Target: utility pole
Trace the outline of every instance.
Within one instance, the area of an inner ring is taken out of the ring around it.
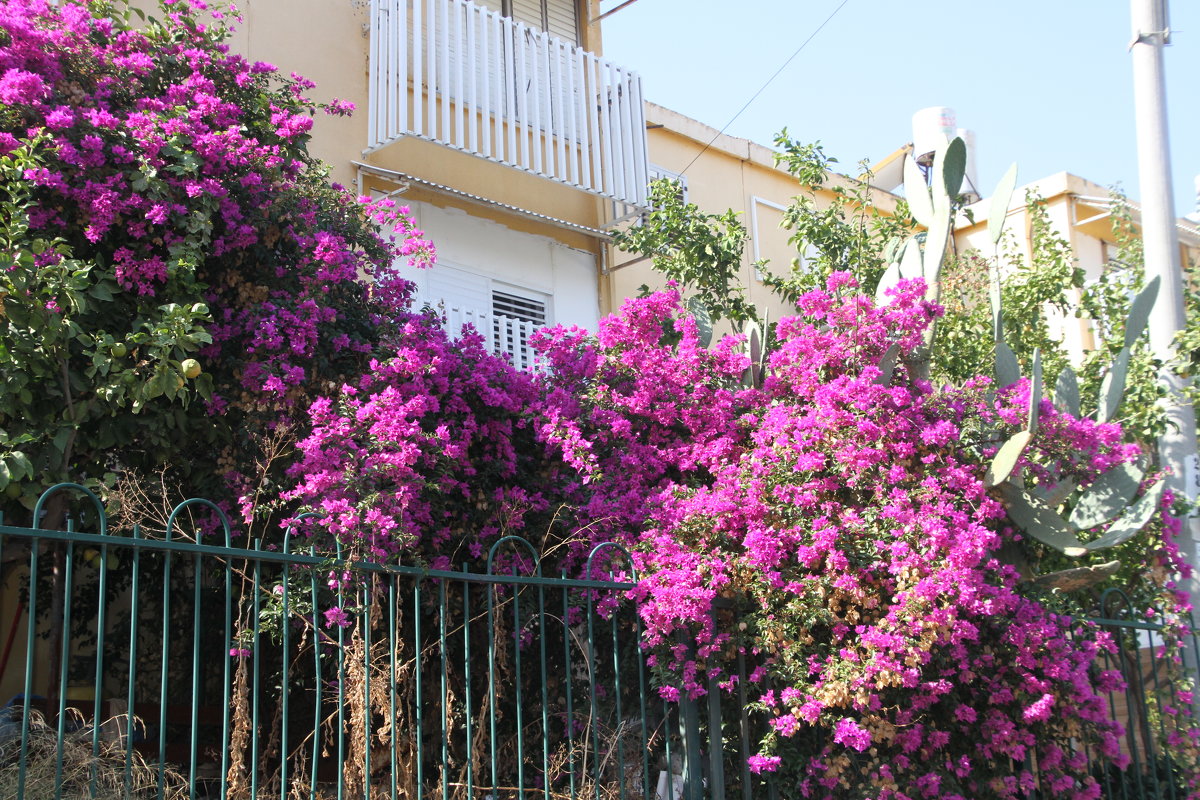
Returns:
[[[1158,358],[1167,363],[1173,358],[1172,339],[1186,324],[1183,288],[1170,167],[1163,59],[1163,47],[1170,42],[1167,0],[1131,0],[1133,41],[1129,44],[1132,57],[1142,233],[1146,278],[1160,277],[1158,298],[1148,324],[1151,346]],[[1196,498],[1196,484],[1200,476],[1200,465],[1197,461],[1196,424],[1193,408],[1181,395],[1182,380],[1166,367],[1159,375],[1169,388],[1168,429],[1160,440],[1159,453],[1162,464],[1171,470],[1167,486],[1177,497]],[[1200,537],[1195,518],[1185,519],[1180,548],[1195,571],[1200,572],[1200,563],[1197,559],[1197,541]],[[1186,587],[1191,596],[1193,607],[1200,610],[1200,582],[1195,576]]]

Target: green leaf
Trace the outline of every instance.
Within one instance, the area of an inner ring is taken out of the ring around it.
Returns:
[[[1130,311],[1126,320],[1124,346],[1130,349],[1144,331],[1157,297],[1160,283],[1160,279],[1157,275],[1145,285],[1132,301]]]
[[[952,219],[948,208],[935,217],[934,222],[929,228],[926,238],[923,260],[923,273],[927,283],[927,299],[934,299],[941,288],[938,285],[941,269],[951,232]]]
[[[1002,236],[1007,213],[1016,184],[1017,176],[1017,164],[1013,163],[1003,177],[993,193],[989,212],[988,229],[989,237],[994,244],[998,244]]]
[[[52,440],[54,447],[59,453],[63,453],[66,449],[71,436],[72,430],[70,427],[61,427],[55,434]]]
[[[707,348],[711,343],[713,335],[713,324],[711,316],[704,302],[699,297],[693,296],[687,299],[685,304],[696,322],[700,344]]]
[[[941,174],[947,198],[952,201],[957,197],[960,191],[965,174],[967,155],[965,143],[961,137],[955,137],[949,144],[943,156]]]
[[[114,299],[109,287],[102,282],[91,287],[87,294],[93,298],[102,302],[108,302]]]
[[[13,451],[5,456],[5,460],[9,462],[13,471],[15,479],[29,478],[31,479],[35,476],[34,468],[32,463],[26,454],[20,451]]]
[[[147,401],[163,395],[172,387],[174,375],[165,365],[160,365],[156,372],[145,382],[143,390],[143,399]]]
[[[1011,474],[1019,458],[1031,440],[1033,435],[1030,431],[1024,430],[1015,434],[1004,443],[993,458],[984,476],[984,482],[985,488],[995,486],[1007,480]]]
[[[1099,422],[1107,422],[1113,418],[1120,406],[1124,394],[1126,379],[1131,353],[1129,348],[1125,347],[1120,352],[1102,381],[1100,393],[1100,403],[1097,413]]]
[[[1035,577],[1032,581],[1033,584],[1062,592],[1071,592],[1089,588],[1116,574],[1120,570],[1121,561],[1111,561],[1100,565],[1079,567],[1061,570]]]
[[[1131,464],[1123,464],[1112,468],[1097,478],[1088,488],[1076,504],[1069,521],[1078,529],[1085,530],[1102,524],[1112,519],[1125,508],[1136,493],[1144,476],[1141,470]]]
[[[1004,342],[1001,286],[997,267],[994,262],[989,265],[989,300],[992,313],[992,329],[994,342],[998,344]]]
[[[12,483],[12,477],[9,468],[4,460],[0,458],[0,489],[6,488],[11,481]]]
[[[1070,478],[1064,478],[1052,487],[1039,485],[1034,491],[1035,496],[1042,500],[1044,504],[1053,509],[1061,505],[1069,495],[1073,493],[1077,487],[1075,480]]]
[[[1064,368],[1058,377],[1055,387],[1055,405],[1061,411],[1076,417],[1081,416],[1081,407],[1080,392],[1077,377],[1073,370],[1069,366]]]
[[[1008,511],[1010,519],[1024,532],[1033,538],[1062,552],[1067,556],[1076,557],[1088,553],[1087,547],[1078,538],[1069,523],[1039,500],[1026,495],[1023,491],[1009,483],[1002,483],[996,487],[1000,493]]]
[[[1037,428],[1040,400],[1042,395],[1042,369],[1040,348],[1034,348],[1032,370],[1030,385],[1030,401],[1027,420],[1027,429],[1031,434],[1036,432]]]
[[[1016,356],[1008,345],[1000,341],[996,346],[995,359],[995,371],[997,388],[1001,389],[1011,385],[1020,380],[1021,374],[1019,363]]]
[[[897,260],[902,247],[904,246],[907,240],[901,237],[890,237],[881,252],[881,256],[885,263],[891,264]]]
[[[875,383],[880,385],[889,386],[896,366],[900,350],[899,344],[892,344],[885,352],[881,358],[879,368],[881,372],[880,376],[876,379]]]
[[[924,175],[911,155],[905,155],[904,168],[904,183],[905,197],[913,217],[920,224],[929,227],[934,217],[934,208]]]
[[[199,395],[206,401],[211,401],[213,394],[213,383],[211,375],[206,372],[200,375],[194,382],[194,388]]]
[[[1103,536],[1087,545],[1089,550],[1094,551],[1122,544],[1140,532],[1158,511],[1166,483],[1165,478],[1160,480],[1119,519],[1113,524]]]

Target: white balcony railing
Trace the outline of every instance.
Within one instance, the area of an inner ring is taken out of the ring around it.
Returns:
[[[379,149],[405,136],[420,137],[633,206],[645,206],[648,181],[644,113],[639,76],[572,44],[464,0],[371,0],[369,150]]]
[[[482,335],[490,353],[509,356],[517,369],[531,371],[539,368],[539,361],[529,343],[532,334],[542,326],[528,321],[457,306],[442,306],[446,321],[445,327],[450,336],[456,338],[461,336],[464,327],[469,324]]]

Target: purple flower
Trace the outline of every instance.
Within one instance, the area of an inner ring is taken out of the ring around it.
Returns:
[[[350,627],[351,621],[345,610],[339,607],[333,607],[324,611],[325,623],[326,627],[331,627],[338,626],[344,628]]]
[[[41,99],[49,93],[49,88],[40,75],[21,69],[13,67],[6,70],[0,77],[0,102],[11,105],[20,104],[29,104]]]
[[[777,770],[782,761],[781,757],[777,756],[770,756],[754,755],[747,759],[748,768],[752,773],[759,774],[765,772],[773,772]]]
[[[871,746],[871,734],[853,719],[844,718],[838,721],[834,731],[834,741],[845,745],[861,752]]]

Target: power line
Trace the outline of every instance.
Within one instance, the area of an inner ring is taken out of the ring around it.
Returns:
[[[789,57],[709,141],[704,147],[679,174],[685,174],[696,162],[728,128],[768,87],[839,12],[850,0],[843,0],[833,11],[797,48]]]

